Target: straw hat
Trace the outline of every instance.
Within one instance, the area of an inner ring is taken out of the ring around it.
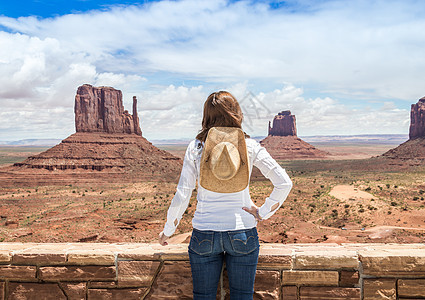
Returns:
[[[202,155],[200,169],[200,185],[204,188],[211,191],[223,193],[230,193],[242,191],[248,186],[249,178],[248,158],[244,133],[240,128],[230,127],[213,127],[208,132],[204,150]]]

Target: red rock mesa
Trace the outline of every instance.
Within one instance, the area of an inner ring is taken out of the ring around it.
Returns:
[[[289,111],[282,111],[275,116],[273,120],[273,127],[271,127],[270,121],[268,128],[268,136],[260,142],[275,159],[297,159],[320,158],[326,157],[329,153],[318,149],[297,137],[296,122],[295,116]]]
[[[132,177],[137,180],[149,180],[153,179],[172,180],[176,179],[181,169],[182,160],[166,151],[161,150],[154,146],[142,136],[137,111],[137,99],[133,96],[133,115],[129,114],[123,107],[122,92],[111,87],[95,87],[86,84],[79,87],[75,99],[75,120],[76,132],[57,145],[39,154],[28,158],[20,163],[15,163],[12,168],[15,176],[19,173],[36,173],[38,169],[42,174],[46,175],[46,170],[56,172],[52,180],[62,178],[65,174],[64,181],[75,175],[79,176],[83,173],[88,177],[99,178],[103,177],[114,181],[121,176],[128,178]]]

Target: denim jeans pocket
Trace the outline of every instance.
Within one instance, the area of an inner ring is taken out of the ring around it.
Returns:
[[[199,255],[208,255],[212,253],[213,247],[213,232],[205,232],[197,230],[193,230],[192,235],[190,240],[189,249]]]
[[[258,234],[256,228],[244,230],[238,231],[233,231],[228,232],[232,247],[235,252],[241,254],[248,254],[259,248],[259,243]]]

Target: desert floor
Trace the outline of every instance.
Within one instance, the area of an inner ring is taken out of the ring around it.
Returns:
[[[329,242],[377,242],[416,243],[425,241],[425,165],[412,166],[366,158],[378,155],[397,145],[370,145],[321,145],[320,149],[336,154],[333,159],[313,160],[279,161],[293,180],[294,186],[288,198],[272,218],[259,223],[258,230],[262,242],[292,243]],[[176,183],[143,182],[135,183],[100,183],[35,186],[0,188],[0,241],[17,242],[73,242],[77,241],[116,242],[155,242],[165,222],[166,212],[175,191]],[[5,166],[46,149],[30,147],[0,147],[0,165]],[[191,219],[196,207],[196,189],[181,222],[171,242],[187,242],[191,232]],[[271,183],[260,176],[256,171],[250,184],[251,198],[260,206],[273,189]],[[181,157],[184,153],[184,145],[163,145],[159,146]]]

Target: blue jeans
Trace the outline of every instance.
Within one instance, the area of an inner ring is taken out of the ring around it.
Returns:
[[[258,234],[256,228],[232,231],[202,231],[193,229],[188,251],[190,260],[193,282],[193,293],[194,299],[216,299],[217,290],[218,284],[222,270],[223,261],[225,261],[229,280],[230,296],[231,300],[236,300],[253,299],[254,283],[259,251],[259,243]]]

